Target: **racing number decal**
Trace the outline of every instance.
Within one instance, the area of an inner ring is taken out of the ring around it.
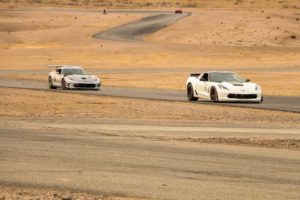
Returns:
[[[208,94],[210,88],[207,83],[206,85],[205,83],[204,88],[204,92],[205,90]]]

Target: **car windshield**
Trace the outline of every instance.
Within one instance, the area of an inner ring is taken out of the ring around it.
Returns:
[[[212,72],[214,73],[209,73],[209,80],[212,82],[222,83],[223,82],[236,82],[241,83],[245,82],[245,80],[237,74],[236,73],[226,72],[221,72],[223,73],[217,72]]]
[[[87,74],[85,70],[78,68],[66,68],[62,70],[62,74],[67,75],[85,75]]]

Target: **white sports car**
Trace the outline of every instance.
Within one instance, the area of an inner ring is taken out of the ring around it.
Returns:
[[[83,68],[78,66],[58,65],[59,66],[55,66],[56,70],[49,73],[48,80],[50,90],[51,89],[61,88],[65,90],[66,89],[86,89],[99,90],[101,85],[101,81],[98,77],[93,75],[89,75]]]
[[[250,80],[246,80],[239,76],[237,73],[225,71],[212,71],[210,72],[205,72],[201,74],[191,74],[186,83],[187,89],[187,96],[189,101],[196,101],[201,98],[215,102],[236,102],[234,101],[243,102],[262,102],[263,100],[262,90],[260,86],[255,83],[251,83]]]

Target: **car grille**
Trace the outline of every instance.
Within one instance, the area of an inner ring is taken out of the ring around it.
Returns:
[[[74,84],[74,87],[83,88],[93,88],[97,86],[94,84]]]
[[[228,98],[243,99],[256,99],[257,98],[257,94],[230,94],[229,93]]]
[[[245,86],[242,84],[232,84],[235,86]]]

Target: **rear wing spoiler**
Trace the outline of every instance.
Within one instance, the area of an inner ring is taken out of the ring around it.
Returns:
[[[202,74],[198,73],[194,73],[190,74],[190,77],[198,77]]]
[[[62,67],[67,66],[69,65],[48,65],[49,68],[55,68],[56,69]]]

